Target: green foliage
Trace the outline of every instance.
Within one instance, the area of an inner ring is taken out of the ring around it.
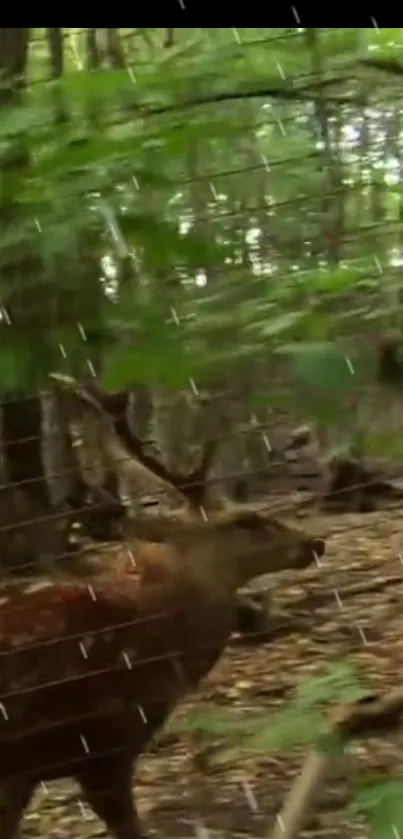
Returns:
[[[102,49],[103,66],[89,72],[84,30],[64,29],[64,75],[49,82],[49,52],[44,30],[33,30],[27,89],[2,109],[0,125],[0,300],[5,314],[0,322],[0,385],[4,391],[29,391],[42,385],[53,368],[84,377],[94,363],[107,389],[130,388],[140,383],[176,391],[186,388],[190,378],[205,386],[228,383],[239,390],[248,384],[248,405],[259,402],[259,409],[300,407],[324,424],[334,424],[348,410],[371,362],[356,340],[401,319],[402,126],[400,113],[401,79],[362,65],[361,58],[400,59],[403,29],[273,29],[233,28],[176,29],[174,48],[164,50],[160,29],[119,30],[127,67],[111,70]],[[242,722],[227,715],[202,715],[186,721],[195,731],[224,738],[224,751],[237,758],[242,750],[255,751],[319,743],[329,748],[321,705],[358,697],[363,687],[345,664],[320,679],[301,685],[291,706],[277,715],[250,714]],[[387,822],[400,826],[399,783],[385,784],[381,779],[357,790],[356,811],[366,813],[376,838]],[[279,397],[272,386],[272,362],[284,363],[294,387]],[[393,442],[374,433],[372,449],[393,450]]]
[[[26,91],[20,104],[4,109],[0,135],[0,153],[4,166],[22,137],[25,157],[3,180],[3,194],[12,223],[2,228],[0,239],[3,299],[13,298],[14,279],[8,265],[22,250],[33,253],[54,318],[46,321],[48,351],[32,355],[40,377],[57,355],[51,351],[61,329],[73,335],[79,319],[107,325],[106,355],[100,360],[108,387],[122,387],[138,381],[161,382],[173,389],[183,388],[190,375],[211,378],[245,360],[259,359],[272,349],[287,350],[298,378],[319,394],[310,404],[320,416],[332,410],[341,391],[350,392],[352,382],[339,350],[323,343],[333,336],[347,312],[333,310],[333,302],[356,287],[356,299],[368,300],[367,289],[358,287],[369,258],[361,255],[362,267],[316,265],[307,252],[305,243],[316,238],[326,175],[313,140],[310,104],[260,98],[185,109],[180,106],[194,99],[271,86],[281,91],[282,78],[295,83],[311,70],[312,58],[304,30],[206,30],[181,31],[172,51],[159,48],[155,35],[139,29],[132,38],[140,57],[134,69],[82,71],[86,41],[79,30],[67,30],[75,53],[81,54],[79,70],[69,58],[68,71],[60,80],[38,84]],[[322,72],[333,74],[344,60],[353,61],[375,40],[371,30],[320,30],[322,54],[328,56]],[[113,303],[102,291],[85,293],[89,259],[95,273],[103,252],[111,244],[116,270],[123,255],[133,255],[133,268]],[[273,255],[256,245],[245,244],[251,231],[269,224]],[[137,312],[146,288],[150,305],[167,311],[144,320],[140,339]],[[173,289],[176,303],[187,311],[177,331],[168,323]],[[67,116],[63,124],[52,119],[56,91]],[[203,293],[194,285],[194,276],[201,270],[211,276]],[[42,68],[45,54],[39,34],[33,51]],[[121,342],[119,306],[125,306],[125,343]],[[80,344],[73,340],[72,364],[77,365]],[[274,76],[267,80],[268,45]],[[353,322],[365,309],[358,307],[348,315]],[[237,205],[243,207],[242,229]],[[289,339],[299,341],[291,352]],[[82,347],[82,365],[89,347]],[[240,174],[223,176],[225,169]],[[245,142],[245,126],[251,137]],[[351,172],[355,163],[350,152]]]
[[[242,706],[242,714],[235,710],[221,711],[190,712],[174,722],[173,726],[176,731],[191,731],[197,738],[201,747],[215,744],[211,753],[214,766],[226,765],[243,760],[249,755],[261,755],[276,751],[283,756],[299,747],[312,748],[329,751],[338,755],[343,746],[329,729],[324,711],[328,706],[357,701],[369,693],[369,688],[356,673],[354,667],[348,660],[336,666],[332,666],[320,676],[302,681],[296,689],[294,698],[285,709],[268,715]],[[402,788],[400,779],[389,780],[359,775],[353,782],[352,796],[348,808],[348,815],[365,817],[370,827],[372,839],[384,839],[385,831],[395,824],[398,832],[402,824],[403,813],[401,804]]]
[[[270,750],[290,751],[297,746],[309,746],[319,742],[326,743],[327,724],[323,712],[323,704],[354,701],[365,695],[366,691],[362,681],[358,679],[353,667],[348,662],[329,668],[328,672],[319,677],[306,680],[297,688],[295,698],[285,710],[270,714],[268,718],[260,712],[250,710],[241,720],[233,712],[220,712],[213,710],[206,712],[190,712],[180,723],[180,728],[185,728],[208,738],[221,737],[224,761],[229,753],[232,759],[239,759],[246,750],[254,753],[264,753]]]
[[[403,779],[399,777],[389,780],[382,776],[360,776],[356,781],[353,799],[349,809],[349,815],[364,817],[370,829],[371,839],[383,839],[387,837],[400,835],[403,828]]]
[[[345,356],[331,343],[316,343],[310,344],[301,342],[290,345],[282,345],[280,352],[292,359],[294,370],[304,383],[318,391],[326,391],[329,397],[337,400],[341,392],[352,386],[352,378],[354,374],[354,369],[349,359]]]

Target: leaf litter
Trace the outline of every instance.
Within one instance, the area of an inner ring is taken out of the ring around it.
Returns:
[[[321,710],[328,702],[368,690],[384,693],[399,683],[403,673],[403,533],[399,509],[364,515],[316,516],[307,525],[328,536],[327,552],[319,568],[279,575],[273,590],[275,624],[278,609],[284,625],[274,641],[255,646],[231,644],[223,658],[202,685],[198,693],[179,709],[160,738],[140,760],[136,776],[136,795],[142,819],[149,834],[156,837],[199,837],[217,839],[230,835],[262,836],[269,830],[294,777],[298,774],[308,744],[321,722]],[[348,779],[340,775],[329,782],[303,835],[331,839],[370,835],[360,816],[351,812],[351,781],[374,774],[378,777],[403,777],[403,746],[397,733],[383,739],[359,741],[348,748]],[[24,821],[22,836],[48,836],[56,839],[107,836],[106,830],[80,798],[78,790],[71,781],[61,781],[39,788]]]

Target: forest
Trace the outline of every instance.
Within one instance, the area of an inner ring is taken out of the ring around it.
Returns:
[[[275,839],[356,836],[399,839],[403,826],[402,673],[403,503],[403,121],[403,29],[263,29],[229,27],[212,29],[0,29],[0,540],[0,836],[139,839],[143,836],[223,839],[237,834]]]

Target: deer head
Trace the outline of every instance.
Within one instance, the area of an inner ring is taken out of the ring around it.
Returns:
[[[303,569],[321,558],[325,551],[325,541],[275,519],[251,509],[245,509],[228,511],[207,522],[182,522],[168,539],[175,546],[182,566],[190,563],[194,574],[199,577],[210,578],[212,586],[220,590],[220,582],[235,591],[254,577],[268,573],[274,573],[290,569]]]

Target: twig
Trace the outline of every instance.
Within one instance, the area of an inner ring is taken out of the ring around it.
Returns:
[[[381,736],[387,732],[393,731],[401,725],[403,710],[403,688],[399,687],[381,699],[372,694],[355,702],[347,703],[332,710],[329,716],[329,738],[336,739],[342,744],[352,738],[370,736]],[[333,751],[320,751],[316,750],[309,753],[303,765],[301,772],[288,794],[274,829],[270,835],[270,839],[295,839],[305,823],[334,762]]]
[[[288,794],[286,798],[282,809],[277,816],[275,828],[270,835],[270,839],[295,839],[306,822],[307,817],[319,795],[332,763],[332,757],[329,753],[313,751],[308,756],[305,761],[301,772]]]
[[[338,588],[338,595],[342,601],[355,596],[372,592],[378,592],[393,585],[397,585],[401,583],[402,579],[401,575],[391,575],[384,578],[377,578],[364,583],[355,583],[345,587]],[[309,608],[314,609],[324,605],[329,601],[334,599],[334,595],[333,591],[328,592],[312,591],[308,591],[292,604],[293,609]],[[320,573],[316,577],[320,579]]]

